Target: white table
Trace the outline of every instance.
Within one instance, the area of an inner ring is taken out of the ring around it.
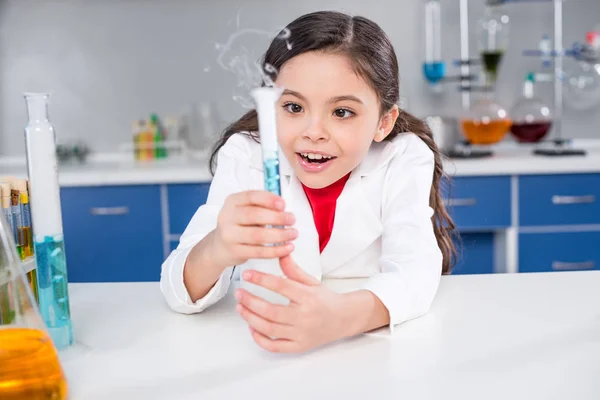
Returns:
[[[202,314],[179,315],[166,308],[156,283],[110,284],[74,284],[70,287],[72,311],[77,344],[60,355],[69,381],[72,399],[279,399],[504,399],[600,399],[600,271],[558,273],[444,277],[432,310],[425,316],[400,326],[393,335],[363,335],[302,355],[279,355],[267,353],[253,343],[244,321],[235,313],[231,296]],[[332,282],[339,290],[352,290],[358,282]]]

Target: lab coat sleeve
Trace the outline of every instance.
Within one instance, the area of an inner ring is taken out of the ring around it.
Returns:
[[[226,269],[215,284],[205,296],[195,302],[192,301],[184,284],[183,273],[185,263],[192,248],[217,226],[217,218],[226,198],[231,194],[247,190],[244,183],[249,181],[248,163],[249,151],[246,138],[239,135],[233,135],[221,149],[218,156],[218,164],[209,191],[206,203],[199,207],[181,237],[179,245],[168,257],[162,265],[160,284],[161,291],[167,303],[174,311],[186,314],[199,313],[217,302],[227,293],[233,270],[233,266]]]
[[[375,294],[387,308],[390,316],[390,328],[393,332],[394,325],[419,317],[428,312],[439,286],[443,257],[434,234],[432,218],[433,210],[429,204],[429,200],[434,168],[434,160],[433,153],[423,141],[413,134],[406,139],[406,147],[394,156],[388,167],[382,200],[382,252],[379,260],[381,273],[373,276],[367,281],[365,288]]]

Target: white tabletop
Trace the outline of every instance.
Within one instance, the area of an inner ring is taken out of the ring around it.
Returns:
[[[393,335],[364,335],[301,355],[279,355],[267,353],[254,344],[242,319],[235,313],[231,296],[199,315],[178,315],[166,307],[156,283],[90,284],[72,284],[70,288],[72,313],[77,344],[60,355],[69,381],[72,399],[285,399],[543,399],[600,399],[600,271],[444,277],[432,310],[425,316],[401,325]],[[338,281],[331,284],[341,290],[357,288],[357,281]]]

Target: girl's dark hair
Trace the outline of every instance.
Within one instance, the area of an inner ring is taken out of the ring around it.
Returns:
[[[363,17],[354,17],[338,12],[322,11],[303,15],[289,24],[287,28],[291,33],[292,48],[288,49],[286,40],[275,38],[266,52],[262,61],[263,71],[275,82],[275,75],[287,61],[300,54],[311,51],[323,51],[346,55],[353,64],[356,71],[374,90],[380,99],[382,115],[393,107],[399,100],[399,79],[397,58],[391,42],[387,36],[377,24]],[[433,220],[435,235],[443,256],[443,274],[450,273],[456,259],[456,251],[453,240],[455,226],[443,203],[440,187],[444,173],[440,154],[427,123],[400,109],[400,114],[391,133],[385,139],[390,140],[405,132],[412,132],[425,142],[434,154],[435,165],[430,196],[430,205],[434,211]],[[253,109],[226,128],[214,147],[210,160],[211,173],[214,173],[218,151],[232,135],[242,132],[255,136],[258,131],[257,112]],[[268,64],[274,68],[265,68]],[[258,142],[259,137],[253,136]]]

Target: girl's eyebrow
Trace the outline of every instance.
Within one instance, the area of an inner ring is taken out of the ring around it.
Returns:
[[[287,89],[285,89],[282,95],[291,95],[297,97],[302,100],[305,101],[307,101],[305,97],[301,94],[295,91]]]
[[[329,100],[329,103],[333,104],[342,101],[352,101],[360,104],[364,104],[358,97],[351,95],[343,95],[341,96],[336,96]],[[298,92],[292,90],[286,89],[285,89],[283,93],[283,95],[291,95],[297,97],[303,101],[307,101],[305,97],[301,94]]]
[[[360,104],[364,104],[363,103],[360,99],[355,96],[351,95],[341,95],[343,96],[338,96],[331,99],[330,102],[330,103],[334,103],[342,101],[351,101],[356,102]]]

